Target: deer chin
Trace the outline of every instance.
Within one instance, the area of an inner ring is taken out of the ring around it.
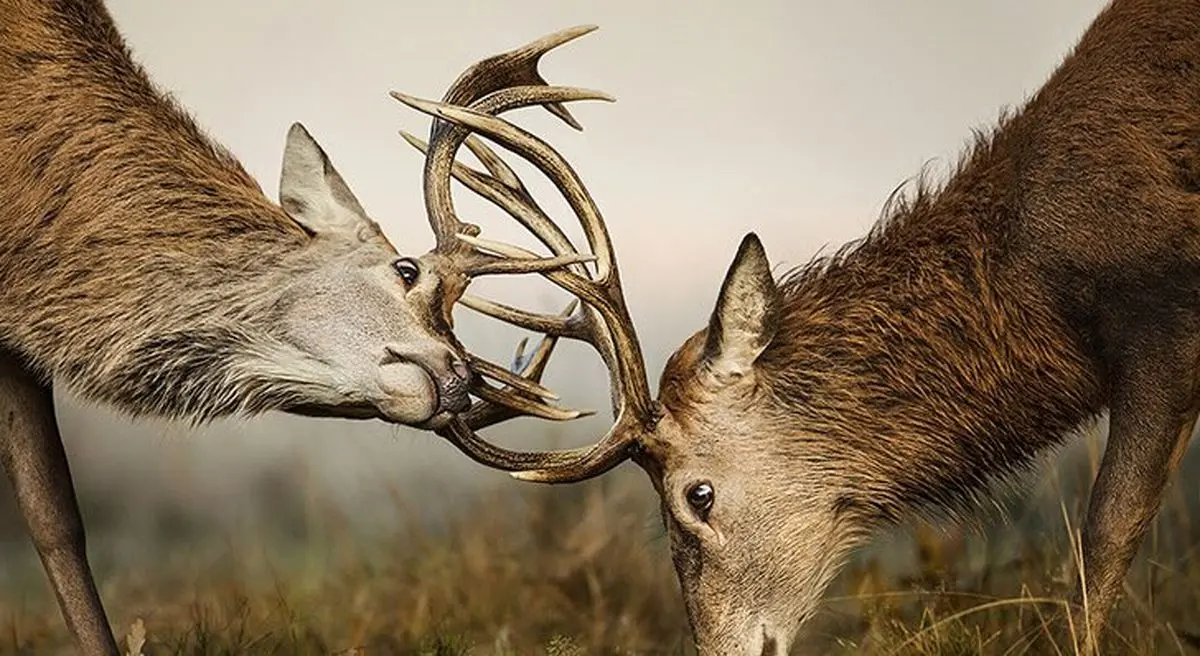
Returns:
[[[697,642],[697,647],[700,654],[719,654],[731,656],[786,656],[789,652],[795,636],[795,630],[781,630],[768,622],[749,622],[744,629],[736,636],[703,636]]]
[[[375,405],[387,421],[418,427],[422,427],[439,413],[441,402],[441,396],[437,385],[431,375],[420,365],[409,362],[398,362],[385,365],[381,368],[379,382],[382,392],[381,400]]]

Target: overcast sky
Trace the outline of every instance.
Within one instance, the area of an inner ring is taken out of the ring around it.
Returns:
[[[361,201],[403,251],[418,254],[432,246],[420,195],[420,156],[395,135],[402,128],[424,135],[429,121],[387,97],[390,89],[435,99],[466,65],[564,27],[596,23],[601,29],[549,55],[541,68],[550,82],[601,89],[616,95],[616,104],[590,103],[572,107],[586,130],[577,133],[540,113],[521,112],[514,120],[542,135],[568,157],[598,200],[611,231],[653,384],[671,351],[703,323],[741,235],[753,229],[763,238],[773,263],[791,266],[867,231],[889,192],[932,160],[935,172],[952,162],[974,128],[989,125],[1003,106],[1019,104],[1043,82],[1103,5],[1099,0],[768,1],[526,0],[407,2],[403,0],[110,0],[109,6],[138,59],[157,83],[173,93],[214,137],[233,151],[274,199],[287,125],[301,120],[324,146]],[[155,423],[122,422],[103,409],[80,409],[67,398],[63,420],[79,477],[103,478],[113,465],[137,465],[148,479],[231,477],[287,454],[303,458],[328,481],[353,481],[365,474],[405,481],[448,468],[481,481],[504,479],[462,459],[432,436],[376,424],[275,417],[249,422],[223,422],[200,431]],[[604,410],[607,384],[598,361],[584,346],[565,347],[546,378],[572,404]],[[565,298],[541,281],[528,278],[479,284],[475,289],[533,309],[554,311]],[[468,346],[492,358],[505,357],[520,334],[461,311],[459,335]],[[486,237],[521,238],[517,228],[470,200],[459,190],[461,212],[483,223]],[[605,430],[603,414],[572,427],[574,440]],[[529,184],[551,210],[563,207],[539,177]]]

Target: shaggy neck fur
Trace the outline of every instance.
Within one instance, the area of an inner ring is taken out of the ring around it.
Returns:
[[[234,363],[277,359],[264,352],[289,348],[273,342],[268,330],[273,270],[304,266],[301,252],[311,238],[272,203],[230,153],[208,139],[182,109],[153,87],[142,69],[134,63],[104,6],[97,0],[2,0],[0,8],[0,174],[0,346],[17,353],[39,375],[64,382],[87,398],[107,402],[133,415],[153,414],[200,421],[239,411],[263,410],[286,404],[294,391],[266,385],[256,373]]]
[[[1019,123],[1006,121],[994,138],[981,138],[949,183],[939,191],[920,186],[914,198],[891,201],[880,224],[865,239],[788,274],[781,283],[785,307],[777,337],[760,360],[773,405],[786,424],[801,426],[807,436],[778,445],[782,449],[831,458],[854,468],[845,507],[860,510],[868,520],[894,522],[915,509],[956,514],[1008,475],[1019,472],[1101,410],[1101,387],[1093,366],[1082,354],[1078,339],[1055,313],[1056,301],[1016,263],[1024,248],[1008,230],[1019,207],[1016,157],[1021,139]]]

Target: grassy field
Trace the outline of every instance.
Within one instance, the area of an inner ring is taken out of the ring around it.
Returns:
[[[482,494],[439,522],[411,520],[384,535],[361,535],[341,514],[324,507],[309,494],[302,510],[279,514],[257,530],[214,532],[176,519],[135,563],[110,556],[102,541],[93,541],[94,564],[113,623],[124,633],[139,619],[146,632],[142,654],[691,654],[688,632],[654,499],[641,473],[629,466],[601,480],[557,489],[513,484],[494,494]],[[918,528],[887,536],[853,562],[836,583],[819,618],[808,628],[795,654],[994,654],[1057,653],[1045,627],[1069,590],[1072,575],[1070,533],[1063,517],[1076,518],[1096,452],[1083,447],[1009,503],[1006,519],[993,512],[978,532]],[[1107,654],[1200,654],[1200,527],[1190,521],[1200,504],[1200,454],[1194,448],[1131,575]],[[41,654],[71,653],[62,623],[27,544],[12,544],[9,574],[0,591],[0,653]],[[401,517],[421,517],[412,500],[397,494],[378,499]],[[19,576],[12,573],[15,562],[26,563]],[[89,518],[104,514],[91,506]]]

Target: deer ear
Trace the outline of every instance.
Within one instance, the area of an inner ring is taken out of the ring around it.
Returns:
[[[294,123],[289,130],[284,151],[279,191],[281,206],[289,216],[312,234],[337,236],[364,241],[373,232],[374,224],[330,161],[323,149],[300,123]]]
[[[708,369],[722,381],[734,380],[750,372],[756,360],[774,337],[779,321],[781,303],[780,292],[773,278],[765,251],[758,237],[752,232],[744,237],[724,280],[708,326],[704,357]]]

